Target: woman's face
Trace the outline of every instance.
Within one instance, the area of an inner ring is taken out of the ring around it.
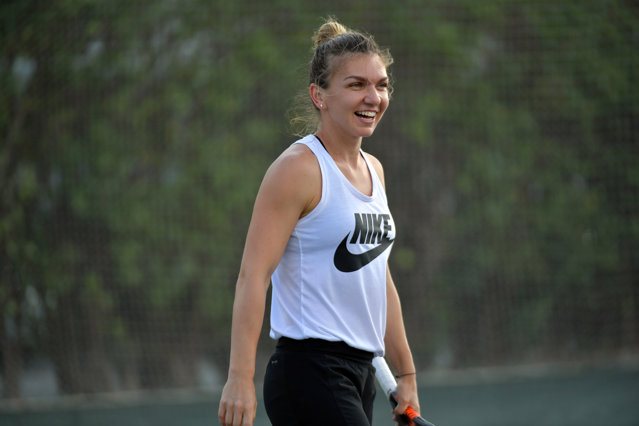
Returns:
[[[389,81],[385,66],[380,57],[374,54],[356,54],[337,59],[336,68],[330,79],[328,88],[322,90],[322,99],[324,106],[324,114],[322,114],[322,127],[328,126],[354,137],[366,137],[372,135],[377,124],[381,119],[389,104]]]

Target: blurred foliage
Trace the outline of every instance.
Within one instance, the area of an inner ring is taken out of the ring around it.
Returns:
[[[637,349],[639,334],[639,215],[638,119],[639,7],[631,1],[431,1],[324,3],[311,6],[289,1],[175,1],[9,0],[0,4],[0,188],[0,296],[5,394],[19,395],[16,377],[24,357],[47,356],[54,360],[60,389],[69,393],[145,387],[194,386],[200,358],[211,359],[224,370],[228,351],[233,289],[254,196],[266,167],[292,140],[285,120],[295,94],[305,89],[311,33],[331,13],[351,27],[369,31],[394,54],[395,94],[385,121],[365,147],[385,163],[390,200],[400,234],[391,263],[403,299],[407,327],[419,366],[466,366],[612,354]]]

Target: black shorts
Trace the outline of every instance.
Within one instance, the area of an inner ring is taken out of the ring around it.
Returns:
[[[372,353],[352,348],[342,342],[330,342],[317,339],[295,340],[282,337],[278,342],[275,352],[270,360],[266,370],[263,393],[266,411],[273,426],[368,426],[372,424],[373,405],[376,392]]]

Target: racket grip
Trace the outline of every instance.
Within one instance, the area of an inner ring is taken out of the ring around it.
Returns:
[[[427,421],[420,416],[413,408],[409,406],[406,410],[404,414],[396,415],[396,419],[399,425],[400,426],[435,426],[435,425]],[[392,407],[395,408],[398,404],[396,396],[396,392],[392,392],[389,397]]]

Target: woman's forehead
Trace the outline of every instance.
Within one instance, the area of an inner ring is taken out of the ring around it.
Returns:
[[[342,80],[351,77],[361,78],[375,81],[387,78],[386,68],[381,58],[375,54],[350,54],[338,59],[337,68],[335,71],[334,76]]]

